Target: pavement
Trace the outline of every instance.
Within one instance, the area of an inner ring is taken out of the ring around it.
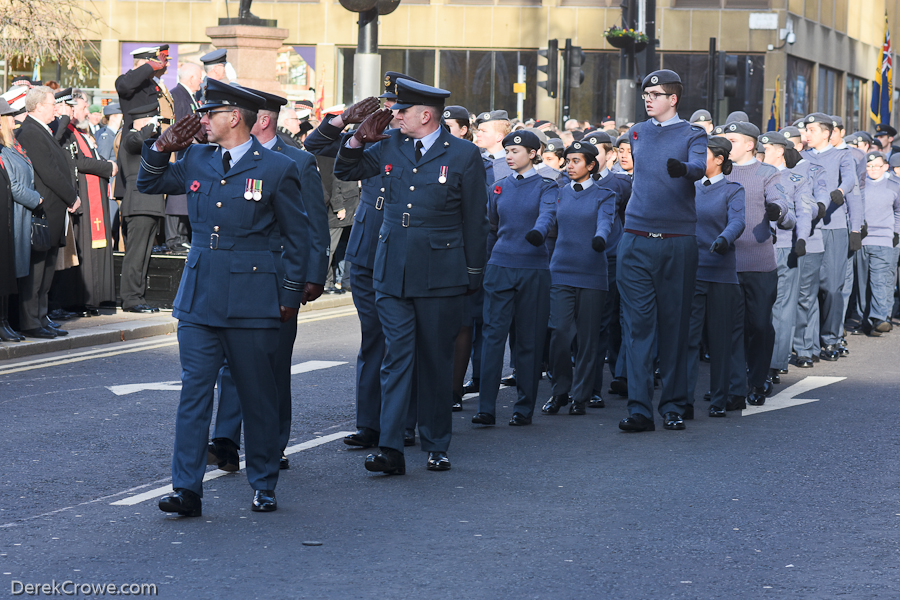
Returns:
[[[111,344],[156,336],[172,334],[176,332],[177,320],[172,317],[171,310],[162,310],[158,313],[146,314],[126,312],[121,309],[103,309],[100,316],[77,318],[58,324],[70,334],[52,340],[34,339],[30,338],[18,343],[0,342],[0,361],[26,357],[105,344]],[[353,305],[351,293],[323,295],[315,301],[308,303],[300,308],[300,313]]]

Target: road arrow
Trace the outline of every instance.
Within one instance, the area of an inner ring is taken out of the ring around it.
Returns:
[[[790,407],[818,401],[818,399],[802,399],[797,397],[818,388],[842,381],[847,377],[808,376],[766,400],[765,404],[761,406],[749,406],[741,412],[742,417]]]

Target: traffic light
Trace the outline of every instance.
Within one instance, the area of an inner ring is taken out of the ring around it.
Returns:
[[[717,97],[720,99],[736,96],[737,92],[737,84],[738,56],[719,51],[718,56],[718,64],[717,73],[718,77],[717,86]]]
[[[585,61],[585,55],[581,47],[571,46],[569,40],[567,40],[568,59],[567,64],[569,84],[572,88],[580,87],[584,80],[585,76],[584,72],[581,68]]]
[[[538,55],[546,59],[548,64],[536,67],[539,71],[547,75],[546,80],[537,82],[537,85],[545,89],[551,98],[556,98],[559,85],[558,60],[558,39],[552,39],[548,41],[548,49],[538,49]]]

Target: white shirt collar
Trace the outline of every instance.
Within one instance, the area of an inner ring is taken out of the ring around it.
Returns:
[[[582,190],[586,189],[592,185],[593,185],[593,178],[589,177],[584,181],[579,183],[582,187]],[[576,181],[572,181],[569,185],[574,189],[574,185],[576,185]]]
[[[53,135],[52,131],[47,124],[44,123],[32,115],[30,113],[28,116],[31,118],[42,127],[49,133]]]
[[[815,154],[821,154],[826,152],[834,148],[831,144],[828,144],[824,149],[820,151],[813,148],[814,149],[812,149]]]
[[[709,178],[705,176],[701,179],[701,184],[705,182],[706,181],[710,181],[710,185],[714,184],[723,179],[724,179],[724,175],[723,173],[719,173],[713,177]]]
[[[417,140],[414,139],[414,141],[421,141],[423,146],[422,154],[424,155],[436,141],[441,134],[442,129],[439,126],[435,131]]]
[[[742,163],[735,163],[737,167],[738,166],[745,166],[750,165],[759,161],[754,157],[753,157]]]
[[[658,121],[655,117],[651,117],[650,121],[654,125],[658,125],[663,127],[675,124],[681,121],[680,117],[676,114],[675,116],[663,122]]]
[[[244,143],[227,150],[220,147],[224,157],[226,151],[230,153],[230,163],[231,167],[234,167],[252,146],[254,139],[252,135],[249,140]]]
[[[260,142],[263,147],[267,149],[272,149],[278,140],[277,139],[277,135],[272,137],[269,141],[265,142]]]

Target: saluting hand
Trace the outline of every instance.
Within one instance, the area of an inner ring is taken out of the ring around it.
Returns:
[[[368,97],[352,105],[343,111],[339,118],[340,118],[344,125],[351,124],[357,124],[361,123],[370,115],[378,110],[380,106],[379,100],[374,97]]]
[[[195,114],[190,114],[182,118],[172,126],[167,129],[157,140],[155,144],[156,149],[161,152],[170,153],[182,150],[190,146],[194,137],[200,129],[200,117]]]
[[[361,145],[374,143],[389,138],[389,135],[384,135],[383,131],[390,123],[393,118],[392,110],[388,109],[381,109],[368,116],[356,130],[352,138]]]

